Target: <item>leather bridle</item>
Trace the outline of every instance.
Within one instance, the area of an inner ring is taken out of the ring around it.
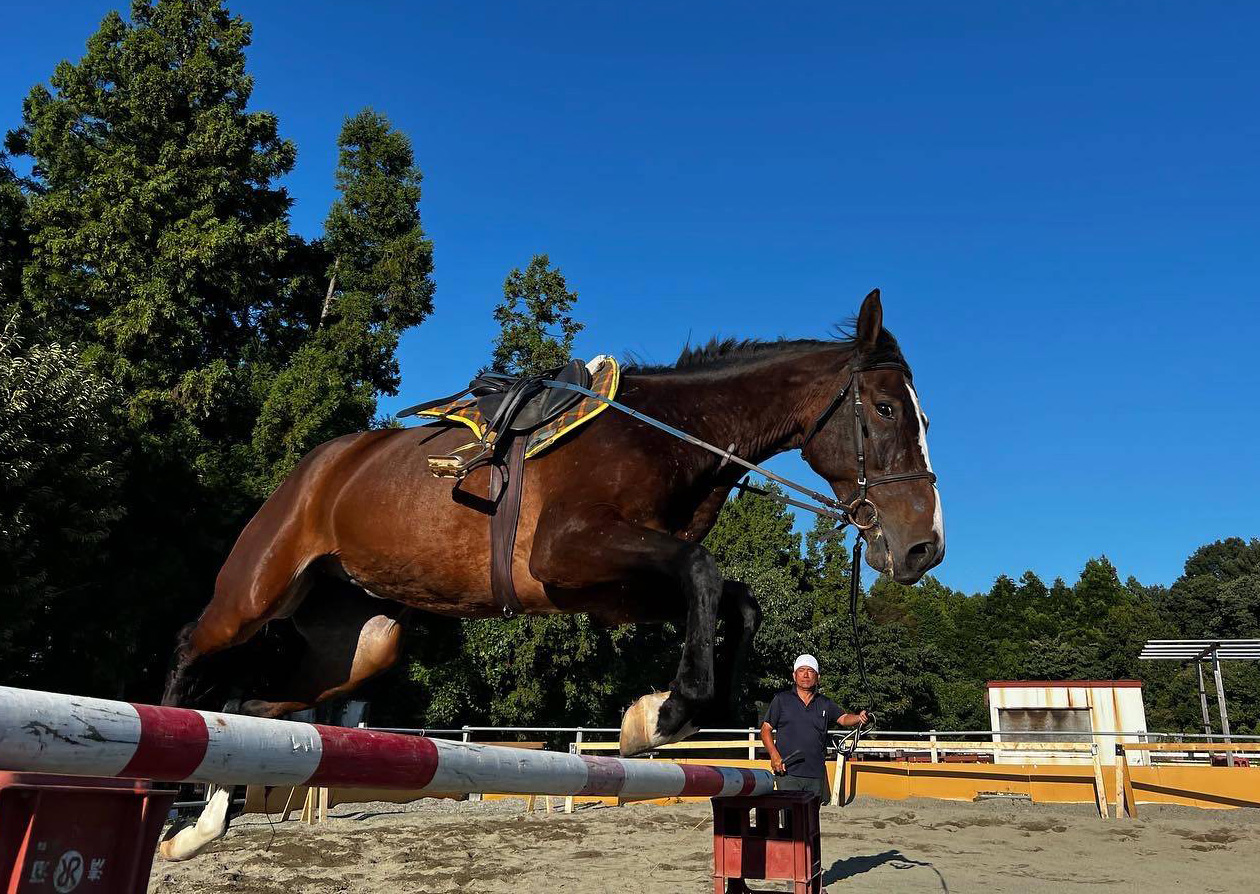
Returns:
[[[908,386],[912,388],[912,375],[908,367],[899,362],[881,362],[853,368],[845,385],[810,426],[801,444],[802,451],[823,426],[851,394],[852,400],[857,471],[857,487],[854,496],[846,503],[839,504],[847,517],[847,522],[862,532],[870,529],[878,522],[878,508],[866,495],[872,488],[887,484],[915,480],[926,480],[935,485],[938,477],[930,471],[895,473],[868,479],[866,475],[866,442],[870,435],[857,382],[858,376],[864,372],[880,370],[897,370],[904,374]],[[870,513],[868,520],[859,520],[858,513],[867,506]]]

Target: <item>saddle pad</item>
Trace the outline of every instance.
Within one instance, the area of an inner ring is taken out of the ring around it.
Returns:
[[[606,404],[584,396],[581,400],[564,413],[529,434],[525,456],[529,458],[541,453],[570,431],[585,423],[607,408]],[[464,399],[418,412],[418,416],[457,421],[467,426],[479,440],[483,438],[485,419],[472,399]],[[593,377],[590,390],[608,399],[614,399],[619,385],[619,365],[611,355],[599,355],[586,364]]]

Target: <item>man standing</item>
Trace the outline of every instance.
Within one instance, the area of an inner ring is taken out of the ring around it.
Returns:
[[[793,687],[777,693],[771,701],[761,724],[760,737],[770,756],[772,770],[778,778],[776,788],[780,790],[803,790],[818,794],[821,803],[828,803],[829,793],[824,760],[828,737],[827,730],[833,722],[848,728],[868,722],[867,712],[845,713],[830,699],[817,693],[819,666],[815,656],[804,654],[796,659],[793,669]]]

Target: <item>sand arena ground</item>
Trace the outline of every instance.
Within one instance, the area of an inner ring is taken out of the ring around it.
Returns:
[[[326,824],[310,828],[294,822],[271,826],[262,815],[239,818],[226,838],[197,860],[181,864],[155,862],[150,894],[229,892],[239,894],[299,894],[324,892],[436,894],[440,892],[628,894],[711,892],[712,828],[708,804],[582,809],[573,814],[524,814],[523,801],[457,802],[428,799],[408,805],[380,804],[340,805]],[[843,808],[822,809],[823,880],[827,891],[1032,893],[1053,891],[1238,892],[1260,889],[1260,811],[1143,806],[1140,820],[1102,820],[1087,807],[1003,802],[963,803],[918,799],[890,801],[865,798]]]

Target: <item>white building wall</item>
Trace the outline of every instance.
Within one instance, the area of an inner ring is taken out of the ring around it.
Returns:
[[[1104,681],[1088,683],[1053,682],[1013,685],[991,684],[987,690],[992,730],[999,730],[999,709],[1062,708],[1088,708],[1092,730],[1144,733],[1147,729],[1141,685],[1119,685]],[[1090,756],[1084,752],[1080,756],[1058,755],[1036,751],[1006,752],[1000,751],[994,756],[997,763],[1089,763]],[[1114,766],[1116,742],[1137,742],[1142,739],[1138,734],[1123,737],[1101,736],[1095,738],[1102,763]],[[1139,765],[1149,762],[1146,752],[1129,752],[1129,763]],[[995,733],[994,740],[1001,741],[1001,736]]]

